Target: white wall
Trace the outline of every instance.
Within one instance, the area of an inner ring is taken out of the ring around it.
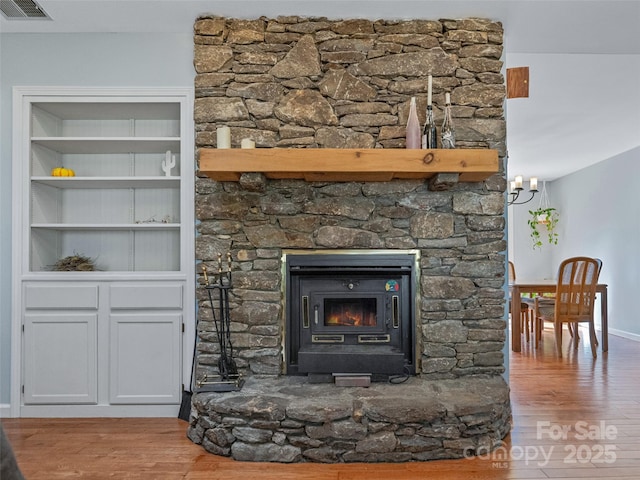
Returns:
[[[558,226],[559,240],[558,245],[546,245],[539,251],[531,250],[527,223],[528,205],[510,207],[509,227],[510,235],[510,259],[515,262],[519,278],[529,278],[554,277],[560,262],[565,258],[582,255],[600,258],[604,261],[600,281],[608,285],[609,332],[640,341],[640,321],[635,314],[636,291],[640,281],[640,204],[637,200],[637,193],[640,186],[640,147],[639,147],[547,184],[551,206],[556,207],[561,215]],[[537,199],[530,203],[537,207]]]
[[[531,202],[521,205],[512,205],[508,207],[508,219],[509,241],[508,249],[509,260],[514,262],[516,269],[516,277],[520,279],[554,279],[557,267],[554,263],[553,254],[558,246],[548,244],[543,236],[543,245],[539,248],[533,248],[528,221],[530,217],[529,211],[538,208],[541,194],[537,194]],[[553,194],[553,182],[546,182],[546,188],[550,206],[558,208],[558,205]],[[528,182],[525,182],[524,191],[521,195],[521,199],[528,199],[530,195]],[[558,233],[563,226],[561,222],[558,226]],[[542,184],[537,188],[542,189]],[[513,177],[512,173],[509,178]]]
[[[12,129],[12,86],[71,86],[174,87],[193,88],[193,40],[191,34],[0,34],[0,262],[0,414],[2,404],[8,404],[10,399],[11,337],[11,176]]]
[[[601,281],[609,284],[609,331],[640,340],[640,322],[634,322],[632,303],[640,262],[638,247],[640,221],[637,193],[640,186],[640,95],[640,57],[636,55],[603,55],[571,54],[557,55],[510,53],[507,57],[507,67],[530,66],[530,98],[506,100],[508,152],[518,167],[508,166],[508,179],[517,174],[553,178],[546,186],[551,206],[557,208],[560,216],[558,245],[544,244],[542,248],[533,250],[529,236],[528,211],[538,207],[538,196],[528,204],[508,207],[509,259],[514,261],[518,279],[555,278],[559,264],[566,257],[585,255],[601,258],[603,262]],[[551,153],[538,132],[554,131],[563,140]],[[563,167],[577,160],[591,166],[562,177]],[[542,172],[536,158],[553,159],[554,168]],[[510,121],[528,124],[528,129],[513,132],[509,131]],[[631,127],[624,136],[616,135],[616,126],[622,122]],[[585,131],[592,133],[587,145],[580,137]],[[619,102],[611,100],[624,99],[622,110]],[[612,148],[603,151],[603,145]],[[523,164],[523,156],[529,160]]]
[[[553,185],[558,204],[562,206],[563,224],[560,234],[563,240],[554,252],[554,260],[557,265],[565,256],[586,255],[603,259],[601,282],[609,284],[609,319],[610,331],[640,340],[640,321],[635,313],[640,277],[640,204],[637,199],[637,193],[640,186],[640,146],[630,151],[558,180]]]

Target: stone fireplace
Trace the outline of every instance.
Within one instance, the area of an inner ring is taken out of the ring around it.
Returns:
[[[333,250],[324,253],[306,252],[288,252],[283,256],[284,272],[285,341],[284,356],[287,375],[306,374],[317,380],[332,380],[331,376],[355,374],[387,377],[391,375],[414,375],[416,370],[416,356],[415,313],[417,298],[416,285],[419,251],[347,250]]]
[[[197,261],[215,273],[217,255],[231,252],[234,284],[230,292],[231,335],[235,360],[247,383],[240,392],[195,394],[188,437],[212,453],[250,461],[378,462],[457,458],[497,446],[509,430],[510,410],[508,387],[504,381],[505,307],[505,177],[502,171],[482,181],[455,182],[437,188],[427,179],[308,181],[292,178],[273,179],[249,170],[236,181],[214,181],[201,171],[196,183]],[[502,72],[502,25],[484,19],[384,21],[283,17],[250,21],[203,16],[195,24],[196,145],[201,149],[216,148],[216,127],[230,125],[233,149],[245,138],[252,138],[258,148],[402,149],[409,99],[416,96],[423,122],[427,74],[433,74],[436,120],[440,122],[445,91],[452,94],[458,149],[496,149],[500,158],[505,156],[504,83]],[[197,288],[199,329],[197,377],[216,374],[219,353],[212,314],[204,288]],[[312,382],[309,377],[333,373],[408,374],[405,383],[374,382],[367,388]],[[358,260],[329,275],[323,258],[308,261],[313,255],[361,258],[354,254],[380,255],[374,263]],[[412,254],[410,274],[405,263],[387,267],[388,260]],[[289,284],[294,284],[296,304],[287,303]],[[346,302],[346,293],[360,289],[366,293]],[[384,360],[368,371],[376,351]],[[319,287],[318,276],[330,281]]]

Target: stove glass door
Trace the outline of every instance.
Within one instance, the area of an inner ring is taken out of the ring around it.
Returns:
[[[375,327],[377,324],[377,313],[376,298],[324,298],[324,327]]]

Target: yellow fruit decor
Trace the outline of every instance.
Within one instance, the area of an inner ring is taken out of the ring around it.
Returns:
[[[62,167],[57,167],[52,169],[51,174],[52,176],[59,177],[73,177],[76,175],[75,174],[74,170]]]

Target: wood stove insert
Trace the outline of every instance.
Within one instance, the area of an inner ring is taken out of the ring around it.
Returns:
[[[342,374],[400,375],[415,374],[416,335],[415,331],[416,287],[418,251],[379,251],[332,253],[284,253],[286,318],[285,343],[286,372],[293,375]]]

